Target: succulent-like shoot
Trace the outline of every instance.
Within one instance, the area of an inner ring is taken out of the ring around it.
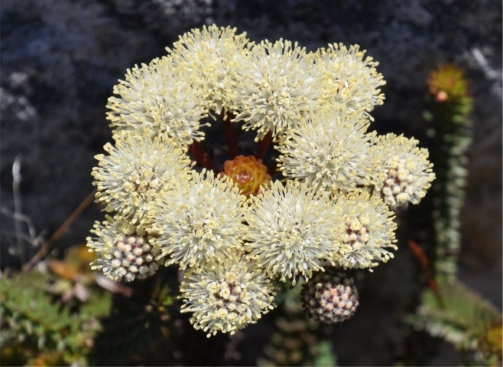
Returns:
[[[489,361],[501,358],[501,329],[502,317],[500,312],[493,306],[467,287],[457,281],[441,280],[438,284],[438,290],[442,297],[442,304],[440,304],[438,298],[433,291],[428,290],[423,294],[422,303],[414,320],[416,327],[426,330],[432,336],[440,337],[453,344],[457,349],[476,352],[473,357],[482,365],[488,365]]]
[[[91,352],[88,356],[88,365],[128,365],[137,364],[146,365],[150,363],[154,365],[164,365],[166,356],[169,360],[169,353],[166,346],[171,345],[172,334],[170,329],[171,325],[172,312],[171,307],[175,300],[166,278],[166,274],[159,274],[154,278],[149,278],[145,281],[128,284],[134,296],[128,299],[120,296],[113,297],[113,312],[101,321],[102,327],[94,339],[94,344]]]
[[[275,319],[276,330],[272,335],[268,343],[264,349],[266,359],[259,359],[258,364],[261,366],[292,366],[296,365],[311,366],[325,365],[333,367],[335,359],[331,350],[330,343],[321,341],[318,336],[318,325],[313,319],[307,319],[301,303],[299,291],[301,286],[300,283],[297,287],[286,289],[283,294],[283,301],[280,306],[281,315]]]
[[[457,256],[460,244],[459,219],[464,200],[467,172],[467,161],[466,152],[471,142],[469,114],[471,110],[473,101],[468,90],[468,83],[461,68],[453,64],[446,64],[432,72],[428,81],[429,91],[429,98],[428,109],[425,115],[429,125],[429,139],[431,160],[434,166],[434,171],[437,178],[427,199],[432,213],[432,231],[429,242],[433,244],[434,249],[430,255],[436,259],[432,262],[436,276],[445,276],[451,279],[455,279]]]
[[[86,302],[75,304],[70,307],[58,298],[52,298],[50,285],[62,280],[54,274],[47,274],[36,271],[32,271],[25,274],[19,274],[12,277],[5,274],[0,280],[0,314],[1,318],[0,327],[0,357],[3,363],[7,365],[17,360],[22,364],[35,365],[49,359],[57,364],[71,364],[78,361],[80,365],[93,343],[93,339],[100,326],[98,318],[107,314],[110,309],[110,295],[93,288],[91,295],[87,298]]]

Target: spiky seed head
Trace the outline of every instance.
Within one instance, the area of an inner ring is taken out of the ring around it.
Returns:
[[[303,307],[309,317],[314,319],[315,321],[327,324],[335,324],[346,320],[353,316],[359,304],[358,297],[358,292],[354,282],[353,278],[344,273],[339,272],[332,268],[325,272],[318,272],[308,281],[302,285],[301,296]]]
[[[194,86],[192,71],[182,67],[175,67],[173,61],[169,56],[153,59],[148,65],[136,66],[128,70],[124,80],[120,80],[113,90],[114,96],[109,98],[107,106],[109,110],[107,116],[116,132],[124,130],[133,131],[140,134],[147,132],[153,136],[163,135],[172,139],[177,144],[185,148],[194,141],[204,140],[204,134],[200,129],[200,120],[208,114],[201,91]]]
[[[246,52],[245,48],[249,43],[245,33],[237,35],[235,28],[225,27],[219,27],[213,25],[200,29],[194,29],[182,35],[178,41],[174,43],[173,49],[167,49],[177,68],[189,71],[191,84],[202,98],[200,103],[205,105],[208,109],[220,114],[223,108],[229,108],[231,93],[231,81],[232,75],[231,70],[240,64]]]

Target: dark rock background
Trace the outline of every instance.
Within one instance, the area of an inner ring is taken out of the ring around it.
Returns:
[[[287,38],[312,49],[334,42],[357,43],[380,63],[379,69],[387,82],[385,104],[374,111],[375,127],[381,132],[403,132],[409,137],[423,132],[422,108],[427,74],[441,62],[454,61],[467,70],[475,103],[473,115],[473,143],[470,149],[470,173],[466,204],[462,217],[463,248],[460,259],[460,278],[501,308],[502,242],[501,221],[502,147],[501,114],[502,83],[501,78],[502,6],[500,0],[393,0],[377,1],[281,0],[2,0],[0,10],[1,32],[0,107],[1,115],[1,206],[12,209],[12,165],[16,156],[22,155],[22,175],[21,196],[24,213],[32,219],[36,229],[50,236],[92,190],[90,171],[95,162],[93,157],[111,137],[105,117],[105,105],[115,83],[123,77],[127,68],[164,54],[164,47],[169,46],[183,33],[193,28],[212,23],[235,26],[254,40]],[[341,364],[362,365],[389,364],[403,347],[401,339],[402,319],[388,315],[412,307],[415,260],[402,248],[396,259],[368,276],[361,316],[335,331],[336,349]],[[83,213],[58,242],[59,247],[83,242],[94,220],[101,217],[98,206],[93,205]],[[2,265],[16,261],[7,249],[14,246],[12,220],[7,216],[2,216]],[[454,364],[456,360],[446,347],[428,364]],[[264,342],[263,330],[258,323],[250,332],[250,341]],[[252,353],[245,351],[243,364],[253,363]]]

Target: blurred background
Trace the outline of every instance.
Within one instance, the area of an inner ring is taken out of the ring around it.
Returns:
[[[418,138],[422,145],[435,149],[427,139],[435,121],[424,117],[432,110],[427,81],[432,71],[447,63],[454,63],[464,70],[473,104],[471,112],[464,117],[471,142],[466,154],[468,174],[460,218],[461,250],[459,254],[457,276],[460,281],[493,305],[497,313],[501,313],[502,287],[502,78],[502,3],[497,0],[389,0],[377,1],[279,0],[2,0],[0,7],[1,50],[0,88],[1,135],[1,266],[3,277],[16,277],[15,273],[39,252],[42,244],[53,237],[48,255],[61,263],[45,262],[52,274],[66,279],[76,279],[55,267],[69,263],[68,250],[84,243],[94,220],[103,218],[100,207],[93,203],[85,206],[58,232],[62,225],[93,190],[90,172],[95,163],[94,157],[112,137],[105,116],[105,106],[115,83],[124,76],[126,69],[165,54],[164,48],[173,44],[181,34],[193,28],[213,24],[236,27],[253,41],[289,39],[311,50],[333,43],[358,44],[380,63],[378,70],[387,82],[383,89],[387,100],[372,112],[374,129],[381,133],[395,132]],[[423,335],[413,327],[409,316],[415,313],[428,280],[418,256],[408,244],[411,239],[423,246],[414,216],[429,215],[416,208],[403,222],[415,228],[402,231],[400,248],[395,259],[371,273],[357,274],[362,288],[360,309],[354,318],[341,325],[316,331],[321,340],[328,340],[333,359],[323,363],[345,365],[457,365],[466,360],[453,343]],[[153,343],[124,360],[107,360],[108,364],[250,365],[275,359],[270,337],[277,331],[279,314],[274,312],[234,338],[218,337],[207,341],[202,333],[182,337],[169,348]],[[15,359],[26,345],[4,337],[2,357]],[[188,349],[195,339],[201,348],[213,349],[215,355],[194,356]],[[87,354],[97,355],[95,339],[101,337],[98,331],[86,341]],[[16,322],[6,325],[5,318],[13,315],[4,310],[3,328],[19,335]],[[180,327],[186,320],[171,316],[166,328]],[[32,358],[39,356],[39,338],[31,354]],[[15,211],[24,214],[23,220],[13,220]],[[100,364],[105,360],[95,356],[90,360]],[[11,297],[2,292],[2,303]],[[175,282],[171,288],[175,296],[177,291]],[[47,358],[40,365],[52,365]],[[114,297],[122,292],[112,289]],[[280,312],[289,314],[286,306]]]

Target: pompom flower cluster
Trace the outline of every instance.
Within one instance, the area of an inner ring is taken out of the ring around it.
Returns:
[[[182,36],[164,56],[127,71],[125,78],[117,84],[107,106],[114,142],[106,144],[92,173],[97,191],[96,199],[108,214],[106,220],[95,224],[87,247],[98,255],[92,266],[116,281],[132,281],[154,275],[159,267],[175,265],[184,272],[180,287],[181,311],[192,313],[191,323],[208,334],[233,333],[258,319],[275,306],[276,282],[296,282],[303,277],[309,290],[311,277],[323,280],[325,289],[346,289],[332,281],[344,279],[346,286],[354,283],[343,276],[323,277],[319,274],[347,269],[370,269],[392,258],[396,248],[394,212],[398,207],[419,203],[434,179],[427,150],[417,147],[418,141],[391,134],[382,137],[368,130],[373,108],[383,103],[384,97],[380,89],[384,82],[375,62],[356,46],[337,44],[312,52],[289,41],[253,43],[234,29],[211,26],[193,30]],[[256,133],[240,148],[237,138],[239,129]],[[338,304],[330,307],[351,309],[358,302],[355,298],[349,307]],[[221,138],[206,133],[221,128]],[[336,323],[344,317],[321,318]],[[218,159],[223,152],[228,154],[226,162]]]

